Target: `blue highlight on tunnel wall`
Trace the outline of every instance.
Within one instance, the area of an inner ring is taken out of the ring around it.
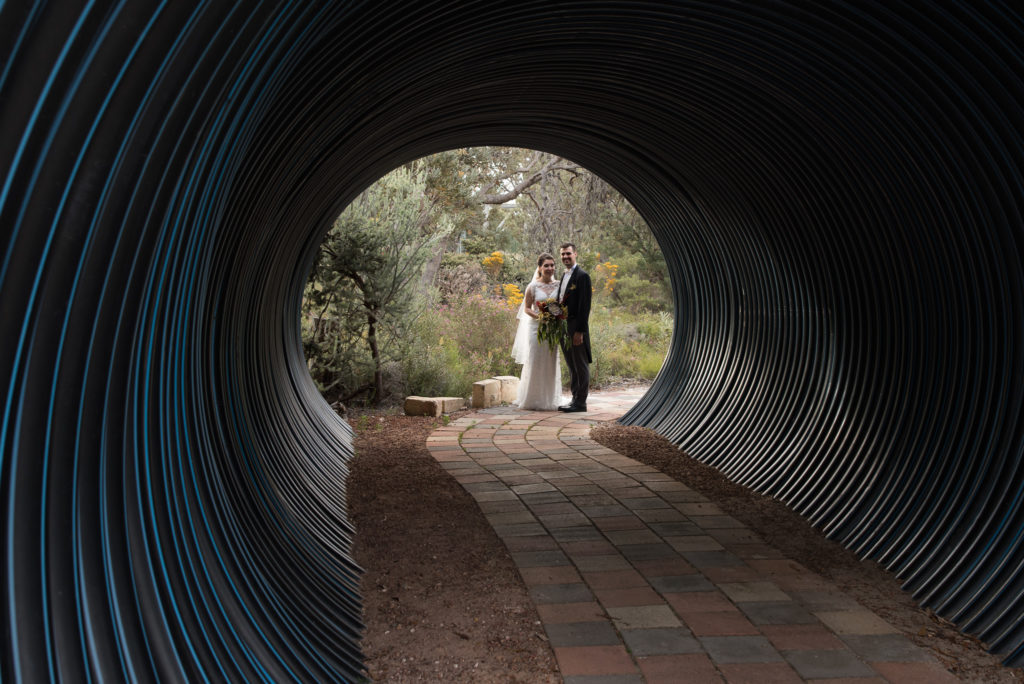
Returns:
[[[663,374],[626,420],[652,427],[736,480],[783,499],[836,539],[893,569],[915,596],[1020,665],[1024,633],[1022,411],[1024,308],[1021,190],[1024,186],[1024,20],[1006,4],[966,3],[927,8],[859,2],[740,4],[644,0],[640,2],[411,3],[271,2],[88,5],[0,2],[0,245],[0,362],[6,383],[0,441],[3,578],[0,676],[16,680],[355,680],[360,678],[358,575],[344,500],[351,434],[323,402],[305,371],[297,324],[299,294],[318,238],[349,199],[392,167],[430,152],[483,143],[551,150],[585,165],[616,186],[644,215],[663,248],[673,281],[677,327]]]

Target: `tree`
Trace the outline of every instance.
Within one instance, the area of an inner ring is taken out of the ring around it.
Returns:
[[[334,379],[321,385],[326,393],[353,376],[340,365],[359,365],[352,344],[340,344],[332,335],[347,335],[349,340],[363,340],[369,353],[373,381],[351,388],[343,401],[368,391],[372,402],[378,403],[385,398],[384,366],[389,357],[389,347],[402,339],[402,331],[421,303],[415,288],[424,265],[434,252],[437,242],[451,232],[450,216],[439,209],[444,194],[428,192],[429,163],[421,160],[393,171],[362,193],[337,219],[320,247],[306,291],[304,310],[313,316],[312,330],[306,337],[307,356],[313,356],[313,362],[333,371]],[[333,317],[334,325],[324,324]]]
[[[485,177],[481,178],[481,188],[475,196],[482,204],[501,208],[493,214],[497,225],[516,232],[521,236],[514,248],[533,254],[556,249],[557,245],[566,240],[578,240],[578,232],[569,226],[577,204],[569,197],[572,193],[571,186],[592,174],[571,161],[548,153],[510,148],[491,148],[497,151]],[[515,206],[505,206],[513,202]]]

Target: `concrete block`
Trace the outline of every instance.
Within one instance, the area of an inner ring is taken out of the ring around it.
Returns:
[[[518,388],[519,378],[514,376],[496,376],[492,379],[499,381],[501,386],[500,397],[501,402],[506,403],[513,403],[516,399]]]
[[[461,397],[438,397],[437,399],[442,403],[442,413],[451,413],[465,408],[466,404],[465,398]]]
[[[404,414],[412,416],[432,416],[437,417],[441,415],[443,407],[442,401],[436,398],[413,396],[409,396],[405,398],[404,407]]]
[[[493,379],[478,381],[473,384],[472,406],[475,408],[488,408],[500,404],[501,400],[501,385],[500,381]]]

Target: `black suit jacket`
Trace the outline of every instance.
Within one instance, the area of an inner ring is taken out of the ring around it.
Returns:
[[[588,363],[592,363],[592,358],[589,334],[589,316],[591,307],[592,289],[590,276],[577,264],[561,296],[567,313],[567,330],[570,337],[569,345],[574,332],[582,332],[584,336],[584,343]]]

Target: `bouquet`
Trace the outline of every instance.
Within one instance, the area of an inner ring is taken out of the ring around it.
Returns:
[[[552,350],[562,346],[564,341],[568,339],[566,324],[566,313],[564,307],[553,298],[537,302],[537,307],[539,311],[537,337],[539,342],[546,342]]]

